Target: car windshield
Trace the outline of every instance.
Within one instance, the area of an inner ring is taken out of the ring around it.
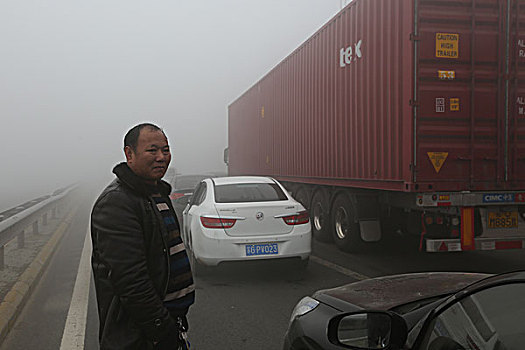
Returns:
[[[276,183],[244,183],[240,184],[215,185],[215,202],[220,203],[255,202],[276,201],[283,201],[288,199],[286,195]]]

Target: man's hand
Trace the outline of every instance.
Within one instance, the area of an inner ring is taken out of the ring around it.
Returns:
[[[157,342],[154,342],[154,349],[157,350],[177,350],[179,347],[179,342],[178,335],[176,334],[170,334],[169,336]]]

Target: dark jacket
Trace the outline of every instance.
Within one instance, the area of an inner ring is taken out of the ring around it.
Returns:
[[[95,203],[91,217],[91,234],[93,246],[92,263],[100,323],[99,338],[101,350],[120,349],[152,349],[154,342],[176,339],[178,331],[175,321],[163,304],[169,276],[169,254],[166,244],[166,231],[159,214],[155,209],[146,184],[132,172],[126,163],[121,163],[112,170],[118,177],[102,193]],[[169,196],[171,189],[170,185],[160,180],[158,187],[162,195]]]

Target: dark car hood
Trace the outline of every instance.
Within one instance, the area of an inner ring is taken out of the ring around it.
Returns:
[[[439,272],[430,273],[415,273],[380,277],[359,281],[335,288],[316,291],[313,297],[324,303],[343,311],[355,310],[355,307],[374,310],[388,310],[394,307],[418,300],[452,293],[458,291],[471,284],[492,275],[475,273]]]

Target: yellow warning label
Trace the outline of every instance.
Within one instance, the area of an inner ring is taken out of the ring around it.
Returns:
[[[434,167],[436,172],[439,173],[440,170],[446,160],[448,156],[448,152],[427,152],[427,154],[431,162]]]
[[[455,71],[450,71],[438,70],[438,76],[440,80],[454,80],[455,78]]]
[[[264,105],[261,109],[261,117],[264,118],[265,116]]]
[[[436,57],[441,58],[458,58],[459,46],[459,34],[443,33],[436,33]]]
[[[460,99],[458,98],[450,98],[450,110],[453,111],[460,111]]]

